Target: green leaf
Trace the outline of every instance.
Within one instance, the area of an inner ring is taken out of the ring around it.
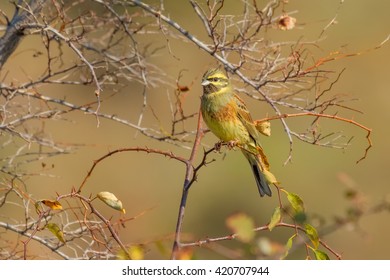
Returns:
[[[226,223],[229,228],[236,234],[237,234],[237,239],[241,241],[247,243],[254,239],[255,233],[253,229],[254,229],[254,223],[253,219],[246,214],[244,213],[238,213],[232,215],[227,218]]]
[[[310,246],[306,246],[311,249],[315,255],[316,260],[330,260],[329,256],[324,252],[320,250],[314,248]]]
[[[46,228],[54,234],[57,238],[57,239],[63,243],[66,243],[66,241],[64,237],[64,233],[63,233],[58,225],[54,223],[48,223],[46,226]]]
[[[315,255],[317,261],[318,260],[330,260],[329,256],[324,252],[320,250],[316,249],[313,250],[313,251]]]
[[[289,238],[286,244],[286,249],[289,250],[291,249],[293,242],[293,240],[296,236],[296,234],[295,234]]]
[[[276,207],[274,211],[270,221],[268,225],[269,230],[272,231],[273,229],[276,225],[281,219],[281,210],[279,206],[277,207]]]
[[[297,194],[293,193],[291,193],[287,192],[287,198],[295,212],[299,213],[300,212],[304,212],[304,205],[303,201]]]
[[[297,235],[295,234],[291,236],[288,240],[285,246],[286,250],[285,254],[280,258],[282,259],[286,258],[288,254],[290,249],[292,248],[293,240]]]
[[[316,250],[318,248],[319,244],[319,238],[317,230],[311,225],[307,223],[306,225],[305,223],[305,227],[306,235],[308,236],[312,243]]]
[[[43,210],[42,209],[42,204],[41,206],[42,202],[40,201],[36,201],[34,205],[35,207],[36,212],[39,216],[40,214]]]
[[[279,183],[276,178],[271,172],[266,169],[265,169],[261,172],[263,173],[265,177],[267,182],[270,184],[277,184]]]

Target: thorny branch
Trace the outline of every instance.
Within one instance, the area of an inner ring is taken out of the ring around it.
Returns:
[[[315,45],[317,42],[298,42],[292,45],[292,50],[290,56],[282,59],[279,52],[277,56],[269,55],[276,47],[280,47],[285,43],[265,45],[261,42],[251,42],[254,34],[261,34],[262,30],[277,22],[277,17],[273,17],[274,13],[273,9],[277,8],[279,4],[274,7],[270,6],[260,12],[256,6],[256,16],[250,19],[245,18],[245,26],[256,26],[253,34],[251,28],[241,29],[238,38],[231,38],[227,35],[231,28],[237,28],[237,23],[240,19],[235,18],[235,22],[231,19],[222,15],[217,16],[223,6],[224,1],[219,2],[218,8],[208,6],[210,16],[206,15],[204,11],[197,2],[190,0],[192,7],[201,20],[208,34],[212,39],[213,44],[208,44],[200,40],[176,22],[150,6],[138,0],[130,0],[134,5],[138,6],[165,22],[191,41],[201,49],[211,55],[218,61],[230,72],[241,79],[244,84],[251,87],[265,101],[271,106],[282,123],[290,143],[290,150],[285,164],[292,159],[293,143],[293,136],[298,135],[291,130],[282,116],[282,112],[278,105],[288,108],[298,108],[295,103],[290,103],[289,99],[298,94],[289,92],[279,93],[273,99],[270,89],[278,88],[282,89],[291,83],[308,83],[307,78],[315,77],[313,85],[319,84],[319,77],[326,81],[326,71],[318,69],[324,64],[336,60],[361,54],[362,52],[351,54],[342,54],[317,60],[314,64],[306,68],[303,66],[308,63],[301,57],[307,50],[301,48],[306,45]],[[330,102],[326,100],[321,103],[321,113],[342,102],[342,100]],[[239,53],[241,61],[234,63],[229,60],[229,53]],[[252,77],[247,74],[256,69],[262,69],[259,75]],[[311,85],[306,89],[299,87],[299,94],[307,90],[311,90]],[[244,91],[244,93],[256,99],[260,99],[259,97]],[[282,78],[272,78],[273,76],[283,74]],[[216,25],[222,25],[222,21],[225,25],[218,30]],[[388,39],[387,39],[374,49],[380,48]],[[315,102],[319,102],[320,96],[316,96]],[[254,56],[255,51],[259,53],[259,57]],[[321,95],[325,95],[326,91],[323,91]],[[366,154],[370,147],[369,145],[366,150]],[[306,110],[309,108],[303,108],[299,110]],[[315,114],[314,109],[309,109]],[[370,145],[370,141],[367,136]]]
[[[199,112],[189,111],[184,105],[183,93],[192,91],[192,86],[182,86],[169,77],[161,67],[150,62],[162,48],[146,42],[157,35],[163,35],[170,55],[177,60],[170,46],[174,39],[201,50],[226,69],[238,92],[269,105],[275,116],[260,120],[280,120],[288,137],[290,150],[285,163],[292,159],[294,138],[311,144],[335,148],[348,146],[349,142],[338,144],[339,135],[333,132],[325,135],[317,132],[320,120],[327,119],[349,123],[367,132],[368,145],[360,161],[365,159],[371,146],[371,129],[333,109],[359,111],[346,104],[349,100],[342,96],[333,95],[333,87],[340,79],[342,71],[331,81],[334,71],[325,68],[330,62],[363,54],[382,47],[390,37],[374,48],[354,53],[333,52],[320,58],[315,56],[313,50],[319,47],[324,34],[336,17],[323,29],[318,39],[311,41],[300,40],[279,42],[271,40],[274,32],[293,29],[295,25],[294,11],[288,11],[288,5],[283,1],[268,1],[262,9],[257,1],[242,1],[243,12],[236,15],[224,14],[228,1],[188,1],[204,30],[191,32],[185,29],[183,24],[167,16],[162,0],[155,7],[138,0],[122,0],[104,1],[100,0],[72,1],[20,0],[14,3],[15,10],[12,18],[0,9],[1,23],[5,23],[0,43],[0,132],[2,137],[0,149],[7,151],[7,155],[1,158],[0,172],[5,176],[0,183],[0,208],[11,204],[23,209],[24,215],[21,220],[11,217],[6,222],[0,221],[0,228],[15,233],[24,245],[22,252],[11,242],[5,241],[0,246],[8,249],[0,251],[0,258],[28,258],[28,244],[32,241],[38,242],[64,259],[115,259],[120,248],[130,259],[128,244],[123,244],[119,231],[131,218],[107,219],[95,208],[93,199],[80,195],[99,164],[110,157],[123,152],[136,152],[157,154],[177,160],[185,165],[185,175],[171,257],[177,259],[183,249],[234,238],[235,234],[188,243],[183,243],[183,220],[189,189],[195,183],[201,169],[214,160],[209,158],[215,147],[203,151],[203,157],[196,164],[196,158],[205,132]],[[190,157],[186,157],[156,148],[128,147],[113,150],[94,161],[80,185],[66,194],[56,195],[56,199],[66,205],[63,210],[48,210],[35,215],[32,207],[34,194],[29,192],[26,182],[30,176],[46,176],[46,172],[29,172],[27,166],[33,162],[71,152],[76,145],[54,141],[44,123],[70,118],[72,112],[95,116],[98,127],[101,119],[121,124],[147,138],[189,149],[188,143],[193,142]],[[46,66],[38,73],[26,73],[24,78],[13,79],[7,67],[12,61],[11,56],[20,45],[34,37],[40,38],[41,44],[32,51],[38,65]],[[122,94],[124,89],[131,92],[131,97],[138,94],[142,97],[140,113],[134,120],[105,111],[105,102],[110,102],[111,98]],[[145,116],[150,113],[158,123],[162,119],[150,105],[150,89],[175,90],[166,96],[171,110],[170,124],[157,130],[155,125],[145,125]],[[79,88],[83,86],[87,93],[94,92],[88,101],[75,101],[67,94],[59,99],[54,93],[54,86]],[[315,117],[304,134],[293,130],[287,120],[295,117]],[[68,243],[63,244],[51,235],[47,236],[46,224],[54,219],[60,225]],[[275,226],[291,228],[302,232],[306,230],[294,224],[280,222]],[[341,257],[321,239],[321,244],[337,258]],[[187,129],[192,126],[198,116],[197,129]],[[259,226],[255,231],[267,230],[268,226]],[[138,84],[143,89],[135,93]],[[205,31],[207,39],[201,40],[202,36]],[[183,72],[178,70],[180,79]]]

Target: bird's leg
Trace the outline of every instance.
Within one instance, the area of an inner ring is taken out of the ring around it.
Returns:
[[[240,142],[237,140],[233,140],[229,141],[226,143],[228,148],[229,149],[233,149],[235,147],[240,145]]]
[[[214,146],[215,151],[220,152],[221,149],[223,145],[226,145],[228,149],[233,149],[233,148],[238,146],[238,147],[240,146],[240,142],[237,140],[231,140],[227,142],[221,141],[217,142]]]

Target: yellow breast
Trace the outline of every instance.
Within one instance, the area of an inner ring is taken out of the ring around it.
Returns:
[[[237,116],[237,112],[236,108],[233,104],[229,104],[223,107],[218,110],[212,110],[216,108],[214,107],[202,108],[202,113],[204,120],[208,127],[220,140],[225,141],[238,141],[242,143],[247,143],[249,140],[249,135],[247,130]]]

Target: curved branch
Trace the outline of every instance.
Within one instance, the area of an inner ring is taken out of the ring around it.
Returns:
[[[166,152],[159,150],[155,149],[136,147],[132,147],[134,148],[124,148],[115,150],[108,153],[96,160],[95,161],[77,190],[77,193],[80,193],[81,191],[88,179],[91,175],[98,164],[107,158],[117,153],[128,152],[143,152],[163,155],[170,158],[175,159],[183,163],[187,164],[187,160],[181,157],[175,155],[171,152]]]

